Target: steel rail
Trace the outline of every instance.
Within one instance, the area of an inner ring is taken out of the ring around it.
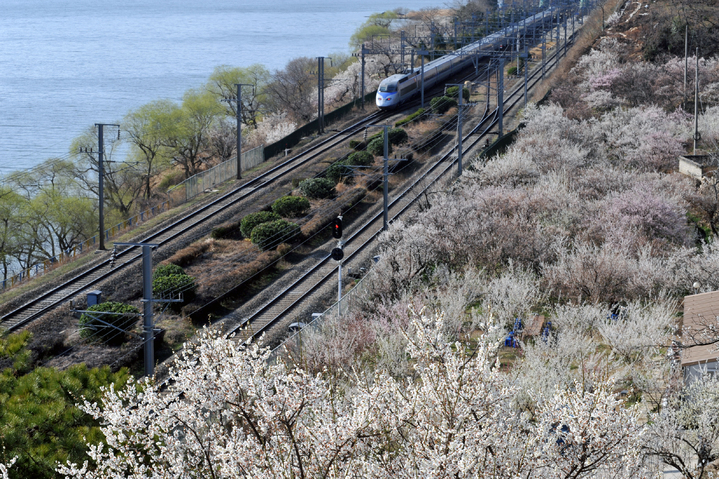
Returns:
[[[288,174],[296,168],[302,166],[316,158],[327,150],[362,130],[365,126],[387,117],[389,113],[380,111],[371,114],[319,143],[250,180],[231,191],[219,197],[155,232],[143,238],[139,242],[154,243],[164,245],[210,219],[226,208],[248,198],[257,191]],[[98,282],[105,280],[139,259],[141,255],[130,256],[131,248],[118,252],[116,261],[126,257],[124,262],[115,267],[111,267],[109,258],[83,271],[54,288],[38,296],[0,318],[0,326],[7,331],[13,331],[27,324],[75,296],[82,290]]]
[[[332,257],[328,254],[321,259],[271,299],[229,331],[228,336],[234,335],[241,344],[246,342],[255,340],[287,315],[291,310],[299,305],[335,276],[338,266],[334,266],[296,298],[286,299],[291,292],[324,268]],[[406,212],[425,192],[454,168],[458,160],[453,154],[457,150],[455,145],[418,178],[391,201],[388,206],[389,210],[400,204],[416,186],[424,184],[424,187],[391,216],[390,223]],[[480,120],[465,136],[463,140],[468,142],[466,146],[468,151],[477,146],[480,142],[498,122],[498,109],[493,110],[489,115],[485,105],[485,112]],[[369,230],[375,222],[381,225],[384,211],[380,210],[346,240],[345,246],[349,245]],[[346,256],[343,262],[349,262],[373,242],[382,232],[381,226]],[[523,97],[524,85],[522,81],[508,96],[503,113],[508,113]],[[546,60],[545,68],[553,68],[560,60],[560,50],[558,49]],[[538,82],[542,70],[537,68],[528,78],[527,89],[533,88]],[[281,311],[268,320],[262,321],[262,316],[284,300],[286,304],[282,305]],[[437,175],[428,182],[428,177],[432,174]],[[446,166],[439,170],[441,164]]]

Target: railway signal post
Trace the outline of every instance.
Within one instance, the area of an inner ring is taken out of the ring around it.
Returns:
[[[459,88],[458,93],[458,114],[457,133],[458,137],[457,140],[457,150],[458,172],[458,176],[462,176],[462,111],[464,91],[464,84],[447,84],[447,86],[456,86]]]
[[[342,248],[344,244],[343,240],[339,240],[336,247],[331,251],[331,255],[332,259],[338,261],[338,298],[337,302],[338,308],[338,317],[341,316],[341,310],[342,288],[342,260],[344,257],[344,253]],[[340,221],[341,224],[341,217],[337,217]]]

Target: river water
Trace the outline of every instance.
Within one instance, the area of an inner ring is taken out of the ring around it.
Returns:
[[[0,175],[16,170],[30,168],[49,158],[67,157],[71,140],[96,123],[118,123],[127,112],[153,100],[164,98],[180,101],[185,90],[203,85],[217,65],[246,66],[259,62],[271,70],[283,68],[290,59],[301,56],[313,57],[348,51],[349,37],[370,14],[401,7],[415,10],[439,5],[438,0],[268,0],[259,2],[244,0],[104,0],[0,0]]]

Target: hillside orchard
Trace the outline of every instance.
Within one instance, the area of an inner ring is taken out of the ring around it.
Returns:
[[[355,307],[340,319],[330,317],[316,327],[306,329],[276,357],[255,344],[240,348],[214,331],[205,330],[174,365],[169,393],[150,381],[108,388],[100,401],[85,401],[80,407],[103,425],[106,444],[90,444],[88,461],[58,467],[66,477],[471,477],[504,478],[657,477],[666,464],[690,479],[713,477],[719,455],[719,381],[708,375],[684,386],[671,344],[679,330],[680,299],[699,281],[701,291],[719,290],[719,249],[713,241],[719,206],[712,181],[698,183],[675,172],[677,156],[684,153],[692,133],[691,118],[681,110],[681,91],[672,59],[657,68],[646,91],[622,89],[621,78],[652,65],[619,63],[623,46],[611,39],[582,59],[571,73],[573,79],[555,92],[554,103],[524,110],[524,127],[505,154],[475,161],[450,190],[436,190],[425,198],[420,210],[392,224],[379,240],[380,259],[352,300]],[[519,348],[500,346],[517,321],[541,314],[549,320],[541,336],[519,342]],[[715,154],[719,128],[716,106],[709,106],[700,120],[704,152]],[[716,63],[705,60],[707,99],[717,86]]]

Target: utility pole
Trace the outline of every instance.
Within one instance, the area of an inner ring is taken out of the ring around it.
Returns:
[[[318,76],[318,131],[321,135],[324,131],[324,63],[324,57],[317,57],[318,63],[318,68],[317,72]]]
[[[543,32],[542,39],[542,55],[541,76],[542,80],[544,80],[545,74],[545,62],[546,42],[546,34],[547,33]]]
[[[383,180],[383,231],[387,231],[388,227],[388,178],[389,174],[388,169],[388,164],[389,160],[388,155],[389,142],[388,137],[388,132],[391,125],[370,125],[374,127],[380,127],[384,129],[383,137],[384,139],[384,147]]]
[[[694,117],[694,124],[693,147],[693,155],[696,155],[697,143],[700,138],[700,135],[698,131],[698,111],[699,89],[699,68],[698,47],[696,47],[696,58],[695,81],[695,94]]]
[[[462,116],[463,96],[464,84],[449,84],[446,86],[456,86],[459,88],[458,103],[458,112],[457,135],[457,149],[458,153],[457,157],[458,161],[458,176],[462,176]]]
[[[500,57],[499,62],[498,77],[498,103],[497,107],[499,111],[498,128],[498,138],[501,138],[503,133],[503,105],[504,71],[505,60],[504,57]]]
[[[103,134],[104,128],[104,124],[95,124],[98,128],[98,171],[99,179],[98,177],[99,197],[99,243],[98,250],[105,250],[105,239],[104,234],[105,230],[104,225],[104,171],[103,158],[104,150],[103,152],[104,141]]]
[[[98,167],[99,209],[99,243],[98,250],[105,250],[104,207],[104,126],[111,126],[119,128],[120,125],[114,124],[106,124],[98,123],[94,125],[98,127]],[[119,138],[119,129],[118,131],[118,140]]]
[[[420,50],[416,52],[421,58],[421,108],[424,108],[424,91],[425,93],[424,84],[424,56],[430,53],[426,50]]]
[[[229,102],[235,101],[237,102],[236,115],[236,121],[237,135],[236,139],[237,163],[237,168],[236,179],[240,180],[242,178],[241,173],[241,162],[242,140],[241,126],[242,122],[241,116],[242,110],[241,87],[246,86],[251,86],[254,88],[255,85],[251,84],[243,84],[239,83],[235,84],[236,88],[236,98],[221,100]]]
[[[362,110],[366,109],[365,108],[365,45],[366,44],[362,43],[361,50],[361,88],[362,106]]]
[[[684,27],[684,101],[681,103],[684,104],[687,102],[687,72],[689,69],[689,24],[687,23]],[[683,107],[686,108],[686,106]]]
[[[528,98],[528,80],[529,58],[529,54],[527,46],[526,37],[526,19],[525,21],[525,34],[524,51],[522,54],[524,62],[524,106],[526,109]]]
[[[144,364],[145,376],[150,377],[154,376],[154,335],[153,312],[153,304],[155,301],[152,296],[152,261],[151,252],[152,248],[156,248],[158,244],[142,243],[115,243],[116,246],[142,246],[143,260],[142,266],[143,276],[143,331],[144,353]],[[163,302],[168,302],[164,299]]]

